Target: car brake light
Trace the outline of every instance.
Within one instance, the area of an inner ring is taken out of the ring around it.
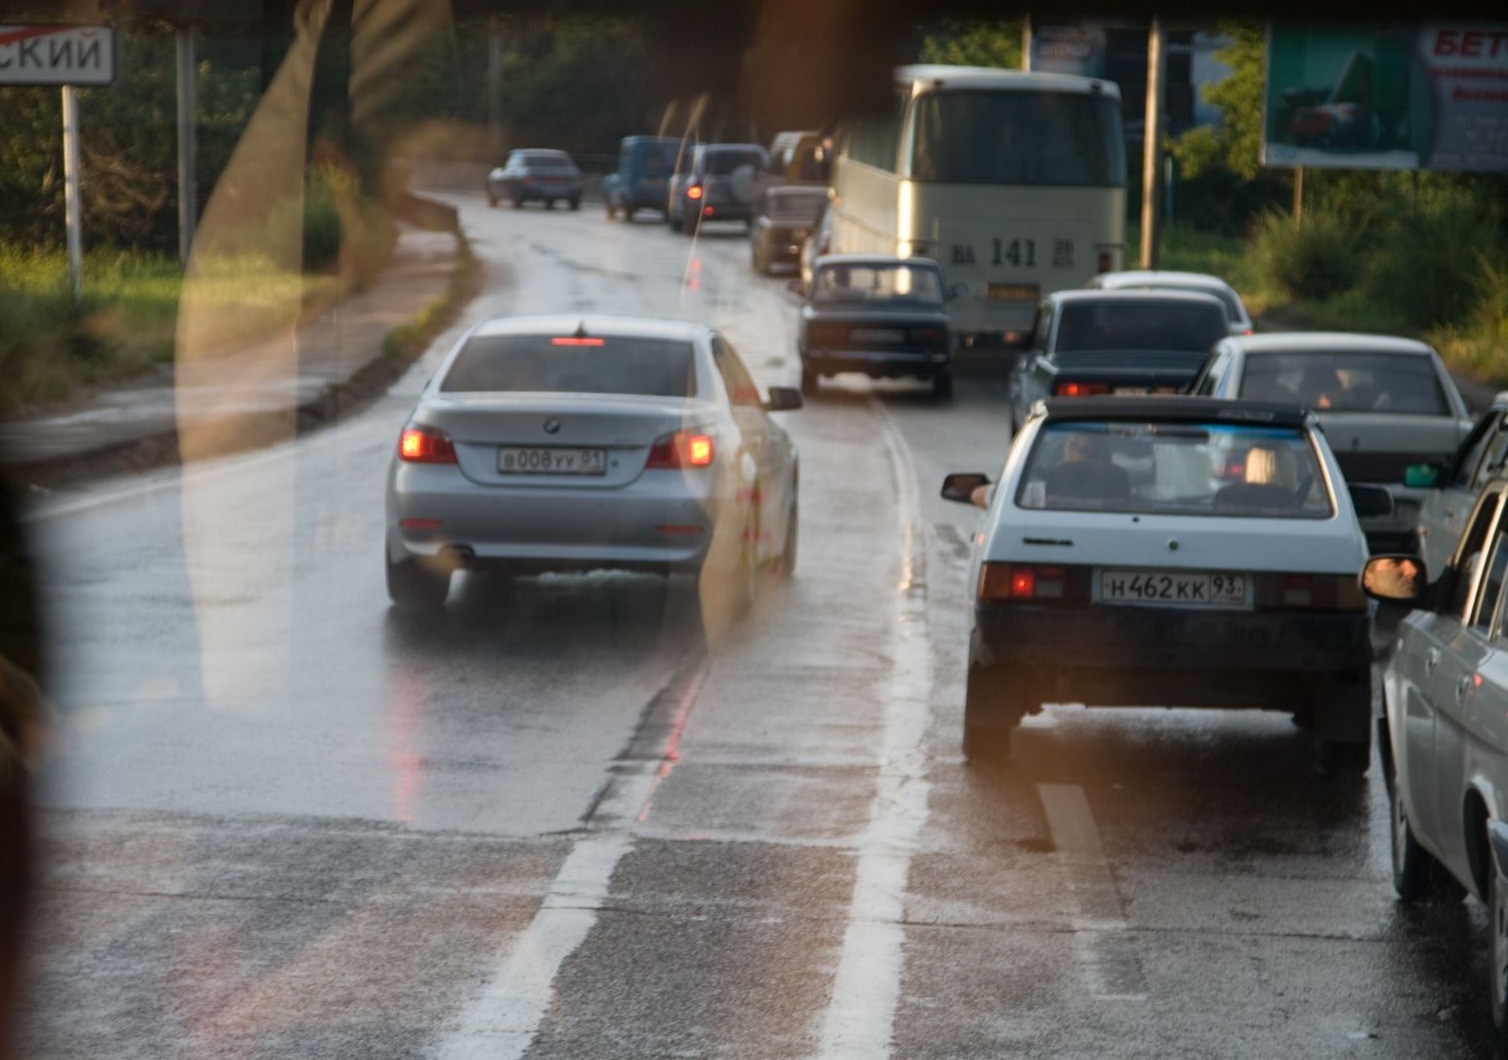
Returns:
[[[1054,385],[1053,392],[1055,396],[1070,397],[1077,397],[1108,394],[1110,390],[1108,383],[1099,382],[1059,381]]]
[[[438,429],[422,426],[408,426],[400,435],[398,450],[400,459],[408,462],[438,464],[457,464],[457,457],[453,444],[448,435]]]
[[[976,594],[979,601],[1028,600],[1063,600],[1078,597],[1077,586],[1066,567],[1023,564],[1011,564],[987,562],[982,565]]]
[[[710,435],[683,430],[661,437],[652,445],[645,468],[660,469],[702,468],[712,465],[715,455],[714,440]]]
[[[694,200],[700,199],[703,194],[703,190],[701,186],[696,185],[692,185],[687,188],[686,193],[687,198]]]
[[[561,346],[572,346],[577,347],[584,346],[599,347],[605,345],[605,340],[600,337],[572,336],[568,337],[555,337],[551,339],[552,345]]]

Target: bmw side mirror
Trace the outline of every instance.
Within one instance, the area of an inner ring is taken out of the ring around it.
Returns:
[[[1359,484],[1349,484],[1348,490],[1357,518],[1362,519],[1391,517],[1395,512],[1394,498],[1388,489],[1380,486]]]
[[[1373,556],[1362,569],[1359,579],[1360,588],[1369,598],[1386,603],[1412,603],[1420,599],[1428,583],[1426,566],[1416,557],[1401,555]]]
[[[1427,463],[1408,466],[1405,470],[1404,485],[1408,487],[1427,489],[1437,487],[1442,471],[1439,465]]]
[[[980,506],[975,494],[979,489],[990,485],[990,480],[987,475],[976,473],[952,473],[945,477],[941,491],[941,498],[951,501]]]
[[[768,398],[763,404],[765,411],[770,412],[798,410],[804,406],[804,400],[800,391],[795,388],[779,386],[768,387]]]

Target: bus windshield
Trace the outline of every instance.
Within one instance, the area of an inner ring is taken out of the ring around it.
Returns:
[[[910,178],[920,181],[1056,186],[1124,186],[1125,160],[1117,100],[1108,97],[1070,92],[960,89],[934,92],[918,97],[913,111],[914,139]]]

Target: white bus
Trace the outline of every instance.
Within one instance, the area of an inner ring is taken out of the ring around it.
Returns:
[[[942,265],[950,287],[961,290],[951,309],[956,327],[969,345],[1013,347],[1029,333],[1040,294],[1082,285],[1093,275],[1123,267],[1126,167],[1119,90],[1113,82],[1067,75],[939,65],[912,65],[895,70],[898,105],[891,115],[851,123],[843,129],[833,167],[832,250],[931,257]]]

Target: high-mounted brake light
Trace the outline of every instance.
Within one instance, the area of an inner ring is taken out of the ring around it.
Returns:
[[[1070,397],[1077,397],[1108,394],[1110,390],[1109,384],[1102,382],[1059,381],[1054,385],[1053,392],[1055,396]]]
[[[551,339],[551,344],[556,346],[589,347],[599,347],[605,345],[605,340],[600,337],[567,336],[569,337],[555,337]]]
[[[685,430],[663,436],[652,445],[645,468],[658,469],[704,468],[711,465],[715,457],[714,439],[709,435]]]
[[[440,464],[457,464],[457,457],[451,438],[444,432],[432,427],[411,425],[401,432],[398,449],[399,457],[406,462]]]

